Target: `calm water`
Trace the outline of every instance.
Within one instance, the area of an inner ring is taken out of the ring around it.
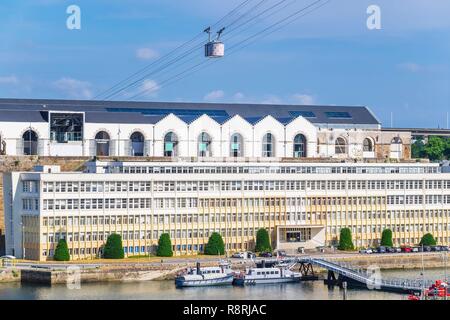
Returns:
[[[89,300],[100,299],[161,299],[174,300],[191,299],[195,300],[202,299],[222,299],[226,300],[233,299],[269,299],[292,300],[298,299],[319,300],[342,300],[342,292],[339,288],[329,289],[324,285],[323,281],[305,282],[293,284],[284,284],[262,285],[242,287],[229,286],[225,287],[193,288],[176,289],[173,281],[147,281],[149,282],[105,283],[82,284],[80,289],[69,289],[64,285],[57,285],[50,287],[27,285],[21,285],[20,283],[0,284],[0,299],[85,299]],[[357,289],[348,289],[348,300],[358,300],[393,299],[402,300],[406,299],[406,295]],[[396,270],[382,271],[383,277],[420,278],[420,270]],[[434,280],[443,278],[445,271],[441,269],[426,270],[426,277]]]

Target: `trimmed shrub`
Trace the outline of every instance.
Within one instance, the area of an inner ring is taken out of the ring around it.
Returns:
[[[225,252],[225,247],[224,242],[221,235],[217,232],[213,232],[209,238],[208,242],[205,247],[204,252],[207,255],[223,255]]]
[[[70,260],[70,256],[69,251],[66,240],[64,239],[60,239],[58,243],[54,253],[54,257],[53,257],[55,261],[68,261]]]
[[[123,259],[124,257],[124,253],[121,236],[118,234],[114,233],[110,235],[109,235],[106,243],[103,250],[103,257],[107,259]]]
[[[263,228],[260,228],[257,232],[256,236],[256,240],[255,251],[258,252],[271,252],[272,250],[270,242],[269,234],[267,230]]]
[[[172,246],[170,236],[168,233],[162,233],[158,241],[158,246],[157,250],[156,255],[162,257],[172,257],[173,255]]]
[[[392,231],[389,229],[384,229],[382,233],[381,241],[380,245],[382,246],[393,247],[392,235]]]
[[[338,249],[340,250],[349,251],[354,250],[354,245],[352,241],[352,237],[351,230],[348,228],[342,228],[340,231],[340,236]]]
[[[426,233],[428,234],[423,235],[419,244],[419,245],[430,246],[436,245],[436,241],[432,234],[430,233]]]

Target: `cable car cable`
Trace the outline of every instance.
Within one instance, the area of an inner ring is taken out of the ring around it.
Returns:
[[[168,67],[172,66],[193,53],[198,49],[205,45],[205,41],[202,41],[198,43],[197,42],[196,47],[192,47],[189,51],[183,53],[177,56],[163,65],[159,67],[159,68],[148,73],[127,85],[113,92],[105,97],[104,100],[111,98],[121,92],[132,87],[136,86],[150,76],[156,74],[161,71],[165,70]],[[250,8],[249,10],[256,8],[267,0],[262,0],[257,4]],[[230,25],[235,22],[239,20],[234,20]],[[245,13],[239,17],[242,18],[245,14]],[[195,59],[195,58],[188,61],[189,62]],[[239,28],[234,28],[233,31],[237,29]],[[283,0],[279,2],[287,1]],[[186,63],[182,63],[182,65]],[[229,25],[225,26],[228,27]],[[212,26],[217,24],[217,23]]]
[[[93,98],[95,99],[113,90],[127,81],[151,67],[162,61],[173,54],[180,49],[186,46],[194,41],[198,38],[203,35],[203,31],[195,36],[191,39],[179,46],[174,49],[167,54],[150,64],[141,69],[129,76],[125,79],[117,83],[108,89],[97,95]],[[233,15],[242,7],[254,0],[245,0],[231,11],[228,13],[218,21],[211,26],[217,25],[229,17]]]
[[[297,11],[283,19],[275,23],[261,31],[251,36],[240,42],[231,48],[236,48],[236,50],[232,51],[228,56],[246,47],[255,42],[249,43],[244,46],[237,48],[236,47],[242,43],[258,36],[262,34],[266,31],[283,22],[286,22],[283,25],[265,34],[262,38],[280,29],[305,16],[328,4],[332,0],[327,0],[323,3],[313,8],[309,11],[298,16],[301,13],[319,3],[324,0],[318,0]],[[193,66],[174,76],[165,80],[158,85],[141,91],[129,98],[129,99],[133,99],[157,87],[161,88],[178,81],[183,79],[192,74],[210,65],[217,60],[207,60]],[[185,74],[186,72],[190,72],[181,78],[175,79],[181,75]],[[196,70],[192,69],[202,65],[204,65],[203,67]],[[295,18],[290,21],[286,21],[291,18]],[[210,63],[205,66],[205,63]]]

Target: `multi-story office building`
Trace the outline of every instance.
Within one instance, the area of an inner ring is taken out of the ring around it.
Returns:
[[[417,163],[314,162],[274,159],[256,162],[214,160],[184,161],[159,162],[89,162],[84,172],[60,172],[58,167],[42,166],[31,172],[13,172],[4,175],[4,187],[6,235],[6,253],[30,259],[43,260],[51,258],[59,238],[66,238],[73,259],[96,257],[109,234],[118,233],[122,236],[125,253],[129,256],[153,251],[161,234],[165,232],[170,234],[175,254],[190,254],[202,251],[211,233],[217,230],[223,237],[228,251],[253,249],[257,229],[264,228],[269,229],[274,247],[287,250],[336,244],[341,227],[348,227],[352,230],[355,246],[375,245],[379,240],[383,229],[390,228],[396,245],[417,244],[424,233],[431,232],[441,244],[450,244],[450,174],[437,164]]]

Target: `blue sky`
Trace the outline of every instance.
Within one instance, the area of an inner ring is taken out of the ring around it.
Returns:
[[[333,0],[328,4],[283,28],[217,61],[179,81],[166,86],[164,81],[191,66],[204,61],[201,49],[192,53],[185,65],[175,65],[159,73],[148,76],[135,87],[118,94],[115,99],[126,100],[144,88],[152,89],[137,99],[152,101],[188,101],[350,105],[367,105],[374,111],[384,126],[390,126],[390,113],[394,114],[394,127],[446,127],[446,113],[450,111],[450,0]],[[156,61],[215,22],[244,0],[147,0],[118,1],[114,0],[1,0],[0,8],[0,97],[90,99],[136,71]],[[315,0],[290,0],[285,2],[288,6],[273,16],[253,22],[232,34],[223,33],[227,49]],[[367,7],[373,3],[381,8],[381,30],[370,30],[366,27]],[[66,29],[67,8],[72,3],[81,8],[81,30]],[[280,0],[266,0],[243,19],[248,18]],[[251,0],[247,6],[256,5],[260,0]]]

